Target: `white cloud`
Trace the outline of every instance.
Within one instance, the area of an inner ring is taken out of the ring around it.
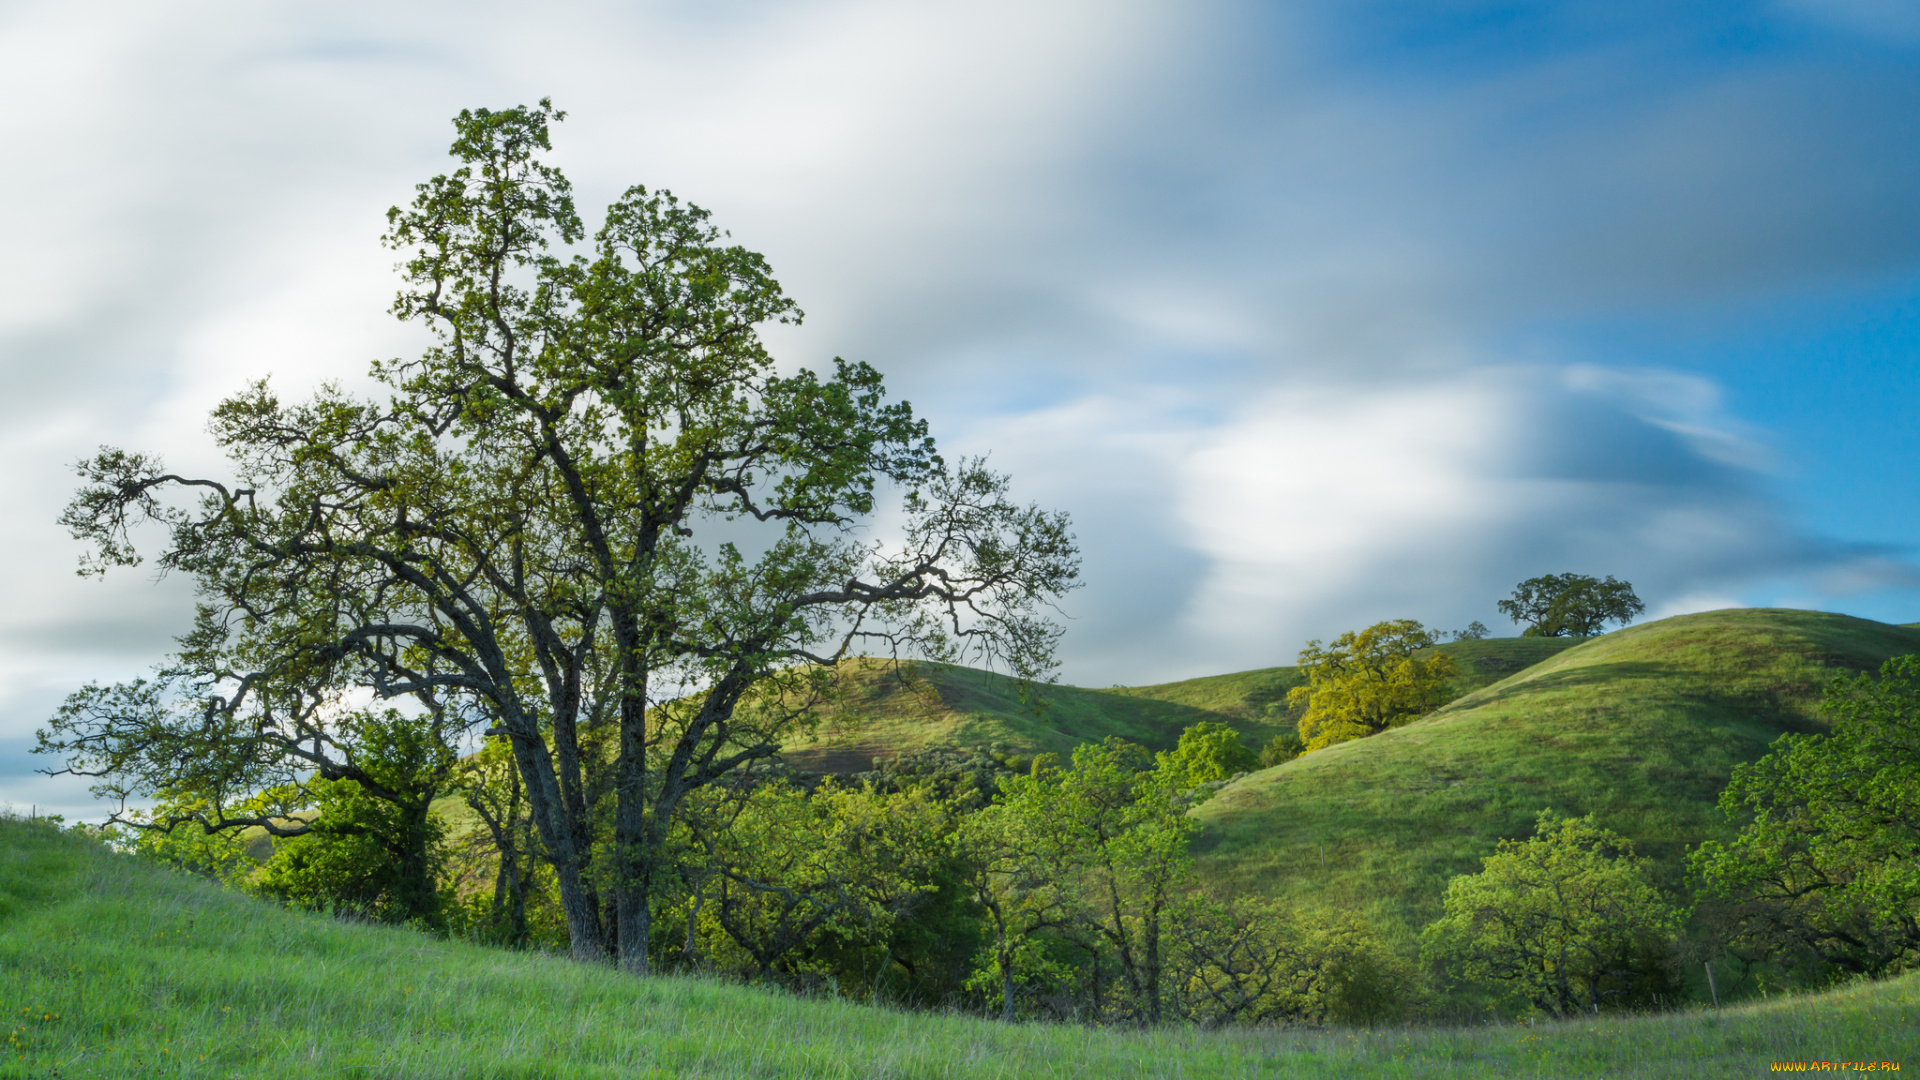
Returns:
[[[1446,629],[1478,620],[1505,626],[1494,605],[1522,578],[1566,570],[1633,581],[1654,612],[1669,614],[1741,605],[1744,588],[1772,578],[1821,583],[1822,594],[1908,582],[1912,568],[1882,553],[1811,539],[1780,518],[1763,493],[1755,455],[1721,452],[1748,439],[1723,433],[1718,390],[1698,378],[1648,371],[1488,364],[1382,384],[1316,378],[1278,379],[1218,416],[1198,407],[1192,391],[1149,390],[1125,397],[1107,395],[994,422],[966,434],[965,446],[990,446],[1031,497],[1071,509],[1087,552],[1088,588],[1066,606],[1080,617],[1067,639],[1068,681],[1138,683],[1290,662],[1302,643],[1387,618],[1413,617]]]
[[[1389,616],[1496,622],[1491,603],[1522,576],[1571,568],[1630,577],[1647,597],[1752,598],[1758,585],[1803,598],[1903,581],[1905,561],[1819,539],[1785,522],[1768,494],[1769,439],[1728,414],[1714,382],[1607,354],[1582,367],[1537,341],[1557,320],[1683,311],[1879,277],[1920,259],[1919,160],[1905,134],[1920,81],[1885,56],[1700,66],[1669,63],[1661,35],[1435,77],[1377,77],[1314,36],[1343,10],[1137,0],[955,5],[846,0],[805,3],[462,5],[62,4],[33,0],[0,13],[0,140],[31,152],[0,178],[0,203],[14,208],[0,262],[0,368],[9,376],[0,449],[0,585],[14,601],[0,617],[0,735],[32,728],[57,684],[136,668],[187,621],[185,582],[154,590],[138,572],[99,585],[72,580],[73,546],[52,523],[73,482],[66,465],[104,441],[163,451],[179,467],[217,467],[201,425],[208,405],[260,373],[290,394],[415,346],[385,313],[391,255],[376,246],[385,208],[440,169],[452,112],[552,97],[573,115],[554,135],[587,215],[630,182],[673,188],[769,259],[810,320],[772,336],[785,363],[870,360],[930,417],[949,451],[991,451],[1026,495],[1076,512],[1090,587],[1072,598],[1069,679],[1130,682],[1289,660],[1301,641]],[[1851,25],[1892,25],[1866,3],[1842,6]]]
[[[1778,0],[1777,6],[1783,11],[1867,36],[1902,43],[1920,42],[1920,10],[1906,0]]]

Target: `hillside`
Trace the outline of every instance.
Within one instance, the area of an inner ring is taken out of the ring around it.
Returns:
[[[1205,1033],[1182,1029],[1134,1032],[1027,1024],[1007,1025],[950,1014],[911,1014],[688,979],[635,979],[557,958],[437,941],[419,934],[282,910],[36,823],[0,818],[0,983],[11,1017],[0,1077],[229,1077],[572,1078],[1047,1078],[1118,1076],[1281,1080],[1332,1075],[1441,1078],[1606,1076],[1685,1077],[1765,1073],[1768,1061],[1894,1059],[1920,1035],[1920,977],[1707,1012],[1511,1027],[1360,1031],[1281,1029]]]
[[[1205,826],[1196,844],[1200,873],[1227,888],[1365,910],[1404,943],[1436,913],[1448,878],[1475,870],[1500,838],[1526,835],[1541,808],[1595,816],[1656,860],[1669,886],[1678,886],[1684,848],[1728,831],[1715,803],[1736,763],[1757,758],[1781,732],[1817,730],[1820,692],[1835,671],[1873,668],[1889,656],[1920,651],[1920,631],[1832,614],[1775,610],[1730,610],[1665,619],[1594,638],[1459,699],[1431,716],[1372,738],[1344,744],[1244,778],[1195,811]]]
[[[847,774],[871,768],[872,760],[936,745],[996,750],[1017,763],[1039,752],[1070,753],[1074,745],[1116,735],[1158,750],[1172,746],[1183,729],[1203,720],[1226,723],[1238,730],[1247,745],[1257,750],[1282,731],[1292,729],[1298,716],[1285,707],[1286,692],[1303,680],[1297,667],[1276,667],[1149,686],[1096,689],[1057,685],[1023,688],[1016,680],[977,669],[918,662],[895,668],[870,661],[849,665],[841,698],[821,711],[822,721],[812,741],[800,737],[789,744],[786,756],[801,769]],[[1506,638],[1450,643],[1436,649],[1453,657],[1460,674],[1452,682],[1456,698],[1503,679],[1575,644],[1571,639]]]

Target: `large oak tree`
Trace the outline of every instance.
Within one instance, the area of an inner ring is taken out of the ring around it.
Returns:
[[[410,208],[391,210],[386,242],[405,258],[396,315],[431,329],[434,343],[414,359],[375,365],[384,402],[329,388],[290,406],[259,382],[217,408],[212,428],[236,470],[231,480],[176,476],[151,457],[107,449],[82,467],[87,482],[63,520],[92,546],[92,570],[138,562],[133,535],[143,521],[168,530],[159,565],[194,576],[203,601],[179,659],[199,706],[142,714],[169,729],[144,731],[122,716],[119,742],[80,722],[54,734],[49,749],[80,749],[80,772],[164,762],[194,725],[244,739],[261,730],[294,731],[307,768],[341,772],[351,754],[331,739],[327,711],[356,692],[413,701],[419,715],[450,716],[508,742],[543,849],[554,866],[574,954],[646,972],[653,888],[674,869],[668,831],[688,795],[775,755],[828,684],[834,663],[857,653],[1000,662],[1024,678],[1047,672],[1058,632],[1049,605],[1076,581],[1077,553],[1064,516],[1010,503],[1005,480],[976,462],[947,465],[906,403],[889,401],[873,368],[836,361],[831,374],[776,369],[757,328],[801,318],[758,254],[727,242],[703,210],[637,186],[619,197],[589,241],[563,174],[542,160],[557,111],[540,107],[464,112],[455,120],[457,169],[422,184]],[[877,499],[891,489],[904,495],[900,514],[879,519]],[[287,726],[288,703],[303,703],[307,728]]]

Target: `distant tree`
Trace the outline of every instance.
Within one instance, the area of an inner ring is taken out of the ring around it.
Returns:
[[[1415,620],[1391,620],[1339,636],[1330,647],[1311,639],[1297,658],[1309,681],[1289,692],[1288,702],[1306,708],[1298,724],[1305,752],[1354,739],[1373,735],[1437,708],[1447,700],[1449,679],[1457,672],[1450,657],[1443,654],[1417,655],[1437,644],[1434,635]]]
[[[1073,863],[1075,854],[1046,818],[1045,793],[1059,782],[1056,755],[1039,755],[1029,776],[1005,778],[1007,798],[960,818],[953,837],[954,846],[968,870],[966,881],[987,917],[991,936],[968,985],[1012,1023],[1020,1012],[1022,1000],[1052,984],[1069,980],[1070,974],[1050,960],[1037,936],[1042,930],[1065,927],[1077,910],[1059,868]]]
[[[1527,625],[1523,636],[1568,636],[1585,637],[1600,633],[1608,622],[1627,623],[1645,610],[1645,604],[1635,595],[1631,584],[1609,576],[1603,580],[1584,575],[1565,573],[1528,579],[1516,586],[1512,598],[1498,602],[1499,609],[1517,623]]]
[[[247,884],[249,890],[301,908],[329,911],[388,922],[444,928],[444,898],[438,886],[445,857],[445,820],[429,812],[428,804],[404,804],[372,797],[363,787],[349,781],[320,781],[313,783],[314,807],[308,830],[276,842],[271,856]]]
[[[1877,976],[1920,965],[1920,657],[1889,659],[1878,675],[1840,676],[1828,690],[1823,709],[1835,722],[1831,735],[1785,734],[1760,761],[1737,767],[1719,805],[1731,818],[1751,817],[1731,843],[1706,842],[1690,856],[1691,869],[1704,880],[1703,896],[1737,903],[1734,947],[1757,958],[1794,960],[1796,951],[1850,973]]]
[[[532,941],[528,902],[537,889],[539,844],[520,777],[505,738],[496,738],[461,761],[456,781],[467,806],[483,826],[468,833],[457,853],[466,865],[493,876],[491,902],[472,912],[469,934],[517,948]]]
[[[1490,633],[1489,627],[1476,620],[1471,622],[1466,629],[1451,631],[1450,636],[1452,641],[1457,642],[1482,640],[1488,637]]]
[[[1294,759],[1304,752],[1305,746],[1297,731],[1283,731],[1272,738],[1260,753],[1259,762],[1262,767],[1271,767]]]
[[[1257,755],[1243,744],[1238,733],[1223,723],[1202,721],[1183,730],[1174,751],[1163,751],[1156,755],[1157,770],[1163,780],[1177,793],[1214,781],[1227,779],[1240,773],[1250,771],[1258,764]]]
[[[1544,811],[1530,840],[1501,840],[1496,854],[1483,859],[1482,873],[1456,876],[1445,891],[1444,915],[1421,933],[1422,956],[1468,980],[1503,990],[1554,1016],[1590,1011],[1605,999],[1642,1001],[1663,984],[1660,962],[1680,923],[1680,912],[1662,896],[1625,838],[1595,825],[1591,817],[1565,818]]]

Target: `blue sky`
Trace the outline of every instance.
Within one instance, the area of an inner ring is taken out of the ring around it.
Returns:
[[[1920,618],[1913,409],[1920,308],[1920,9],[1894,0],[1712,4],[1249,3],[1100,0],[945,5],[857,0],[763,3],[72,4],[0,2],[0,82],[15,105],[0,121],[17,165],[0,178],[9,243],[0,248],[0,459],[0,575],[13,602],[0,617],[0,799],[77,809],[84,794],[31,776],[30,732],[80,682],[137,675],[188,619],[189,583],[126,573],[99,585],[72,578],[76,548],[52,522],[74,483],[67,465],[102,442],[161,451],[180,469],[218,470],[202,419],[216,400],[263,373],[289,394],[420,346],[384,313],[395,283],[378,240],[385,209],[442,168],[452,113],[553,97],[569,114],[555,152],[591,208],[633,182],[673,188],[768,258],[809,319],[770,337],[787,365],[867,359],[928,417],[949,452],[990,454],[1026,497],[1072,511],[1086,556],[1087,587],[1071,599],[1062,677],[1084,685],[1151,681],[1289,662],[1303,641],[1393,617],[1502,626],[1493,604],[1524,576],[1570,570],[1631,579],[1656,615],[1740,604],[1806,605],[1898,622]]]

